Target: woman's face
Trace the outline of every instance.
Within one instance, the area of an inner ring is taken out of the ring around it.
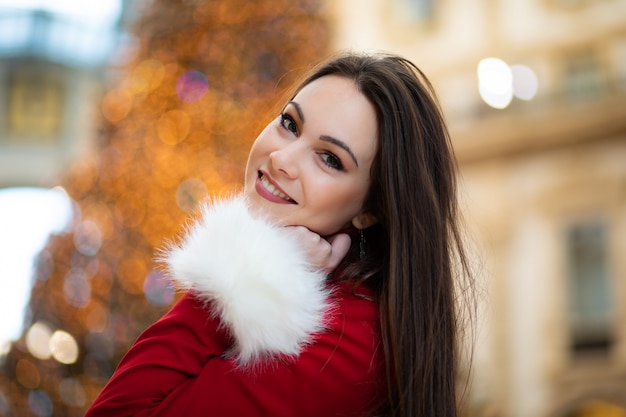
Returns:
[[[344,77],[331,75],[320,78],[305,86],[284,108],[279,117],[268,125],[259,135],[251,148],[245,174],[245,193],[252,203],[284,225],[302,225],[323,236],[331,235],[353,223],[358,227],[365,227],[370,224],[363,224],[362,208],[370,183],[370,170],[377,148],[377,122],[374,107],[357,89],[353,81]]]

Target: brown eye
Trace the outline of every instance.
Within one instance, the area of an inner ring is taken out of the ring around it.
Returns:
[[[296,135],[298,135],[298,129],[297,125],[295,121],[292,117],[287,114],[283,113],[281,113],[280,118],[280,124],[283,128],[292,133]]]
[[[328,152],[320,153],[320,157],[325,164],[331,168],[338,170],[343,170],[343,165],[338,157],[337,157],[333,154]]]

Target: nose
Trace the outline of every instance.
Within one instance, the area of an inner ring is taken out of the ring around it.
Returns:
[[[271,152],[269,155],[272,167],[278,172],[279,172],[290,178],[296,178],[299,172],[298,165],[297,147],[291,144],[289,145]]]

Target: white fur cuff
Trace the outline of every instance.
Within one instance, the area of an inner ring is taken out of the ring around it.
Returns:
[[[266,354],[297,355],[304,344],[310,341],[311,335],[322,330],[328,294],[324,286],[325,274],[310,269],[293,236],[284,228],[250,214],[247,202],[242,195],[232,199],[210,202],[203,207],[201,219],[190,227],[181,243],[166,250],[164,258],[172,277],[180,287],[194,290],[198,298],[204,301],[210,301],[225,327],[229,329],[235,340],[234,353],[238,362],[245,365]]]

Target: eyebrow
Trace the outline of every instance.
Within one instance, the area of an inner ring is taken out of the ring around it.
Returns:
[[[339,147],[346,151],[350,155],[354,162],[357,167],[359,166],[358,162],[355,155],[347,144],[342,141],[331,136],[325,135],[321,135],[319,139],[325,142],[330,143]],[[291,104],[295,109],[303,125],[305,122],[304,114],[303,114],[301,106],[295,101],[289,101],[285,107]]]
[[[290,104],[294,106],[297,113],[302,123],[306,122],[305,121],[305,120],[301,107],[297,102],[293,101],[289,101],[285,106],[285,108]]]
[[[357,167],[359,166],[356,158],[354,154],[348,146],[348,145],[343,142],[340,140],[330,136],[326,135],[320,135],[320,140],[330,143],[331,143],[343,149],[350,155]]]

